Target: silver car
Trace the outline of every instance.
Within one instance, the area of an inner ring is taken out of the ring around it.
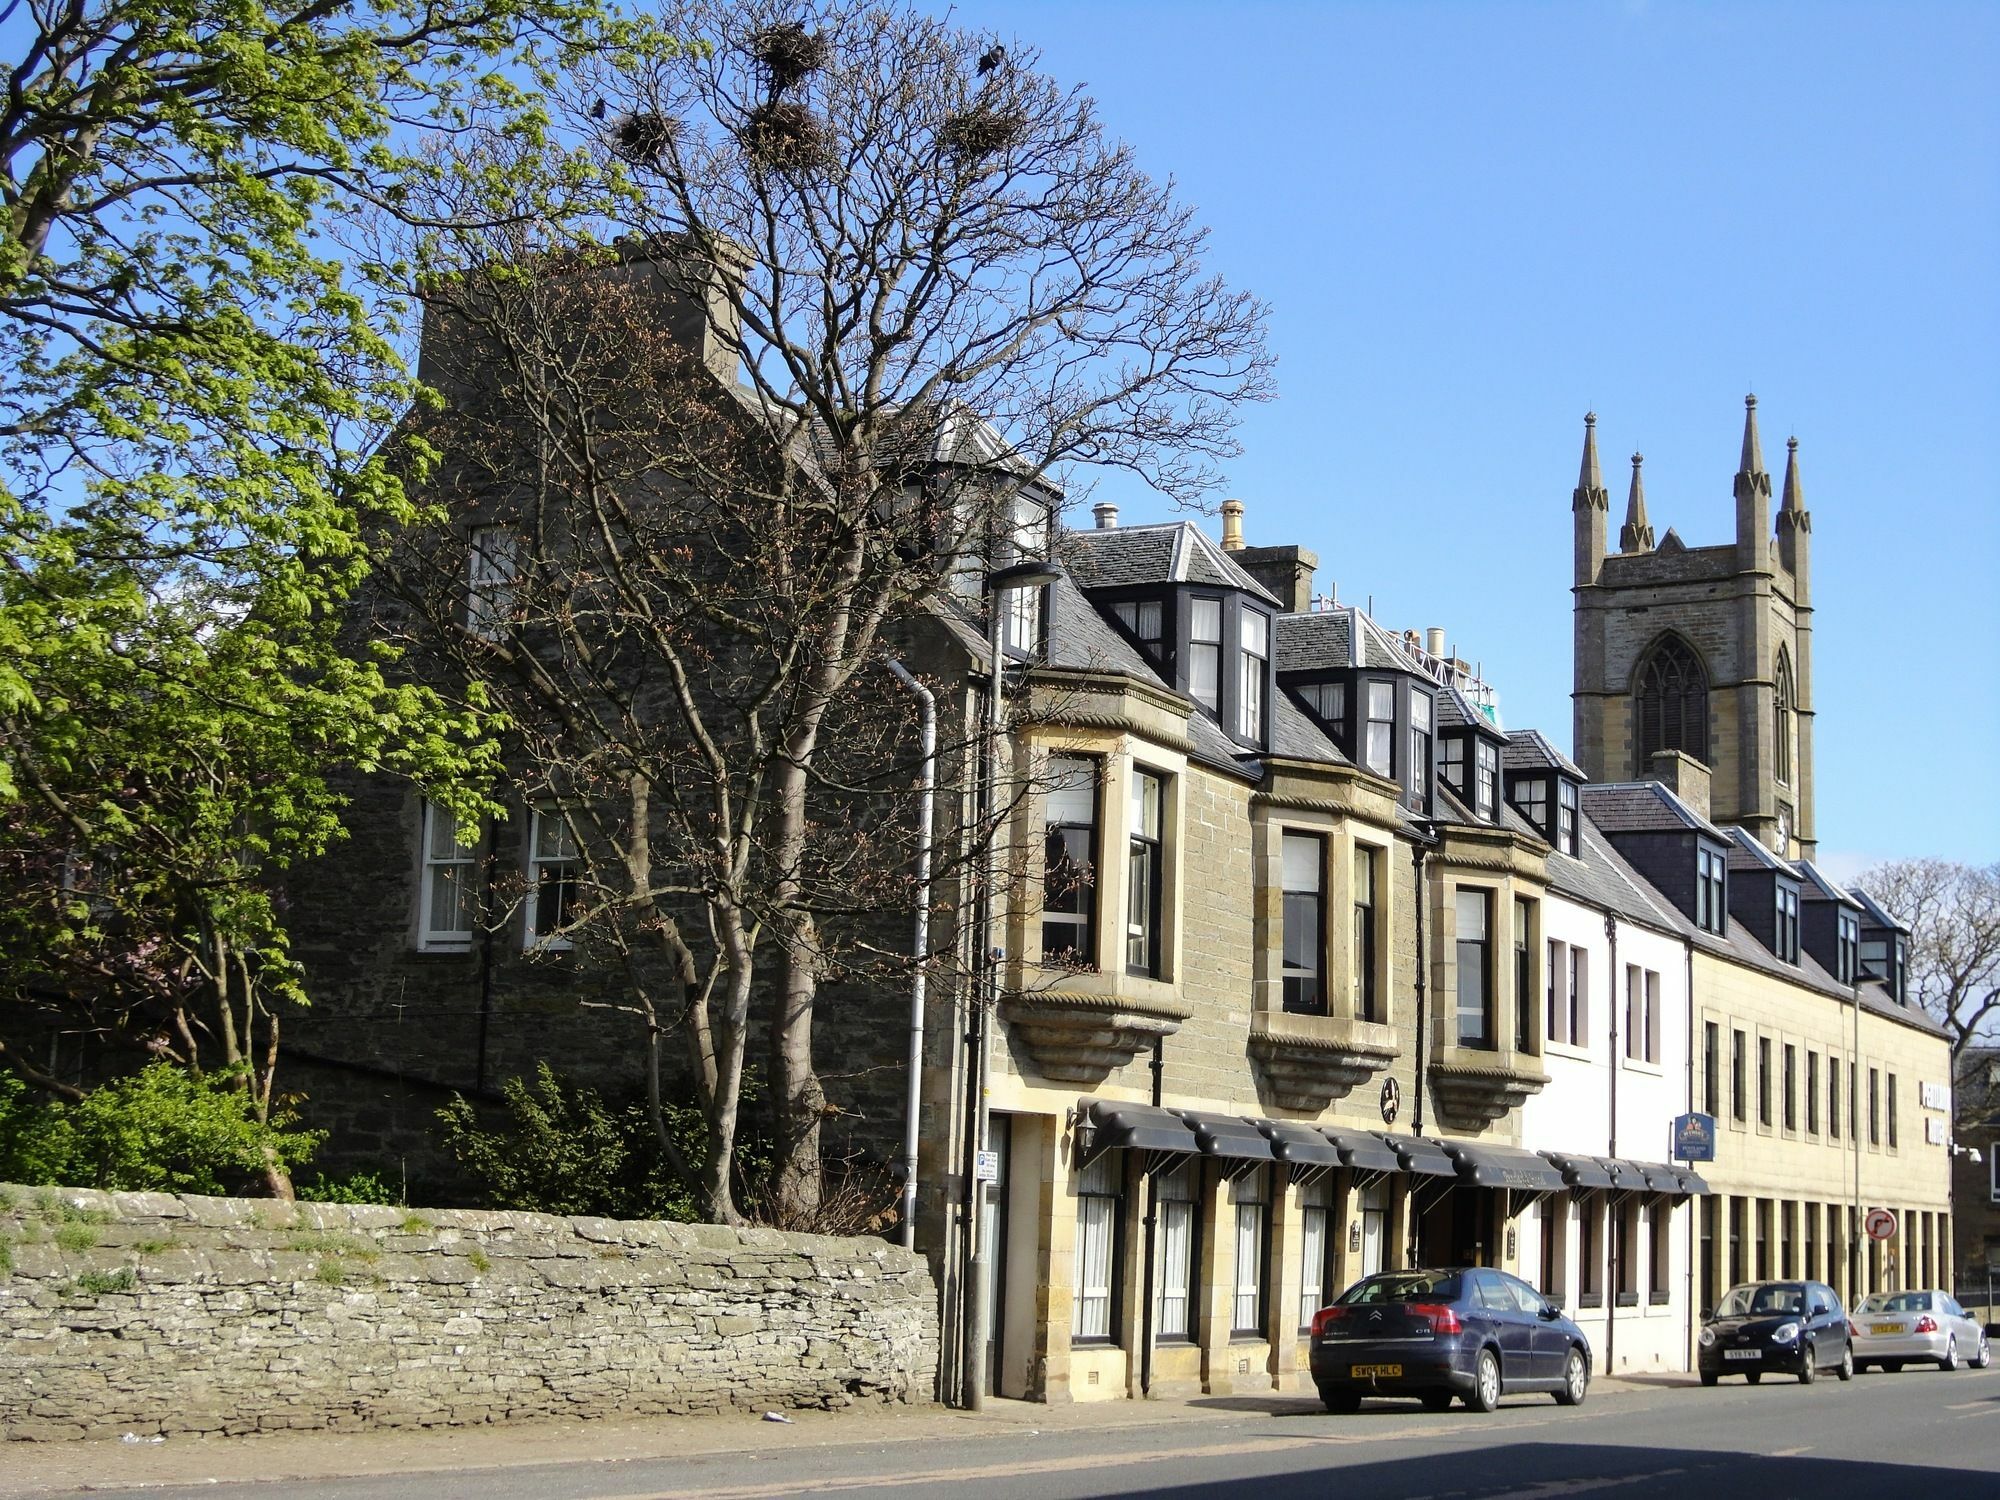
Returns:
[[[1965,1363],[1977,1369],[1986,1369],[1991,1357],[1986,1332],[1946,1293],[1935,1290],[1916,1290],[1894,1293],[1878,1293],[1860,1300],[1849,1316],[1855,1331],[1853,1354],[1857,1371],[1876,1364],[1893,1373],[1911,1362],[1934,1363],[1946,1371]]]

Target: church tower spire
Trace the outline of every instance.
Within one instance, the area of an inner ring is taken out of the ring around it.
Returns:
[[[1573,514],[1575,583],[1581,586],[1598,582],[1605,554],[1608,523],[1608,493],[1604,485],[1599,462],[1595,430],[1596,417],[1594,411],[1585,415],[1585,433],[1578,485],[1573,492]]]
[[[1740,566],[1751,571],[1763,571],[1769,564],[1771,478],[1764,467],[1757,421],[1757,398],[1752,394],[1745,397],[1746,412],[1740,464],[1732,485],[1736,501],[1737,549]]]
[[[1787,442],[1787,464],[1783,482],[1781,507],[1777,517],[1777,546],[1780,564],[1793,576],[1796,600],[1802,605],[1809,603],[1809,543],[1812,519],[1803,502],[1803,489],[1798,460],[1798,440],[1792,436]]]
[[[1626,515],[1620,534],[1620,552],[1638,552],[1653,550],[1655,543],[1654,530],[1650,524],[1647,515],[1642,474],[1643,455],[1635,452],[1632,456],[1632,470]]]

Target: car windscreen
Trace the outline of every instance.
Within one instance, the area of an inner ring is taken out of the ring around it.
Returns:
[[[1876,1294],[1865,1298],[1856,1310],[1865,1313],[1910,1313],[1927,1312],[1931,1310],[1931,1294],[1927,1292],[1906,1292],[1895,1294]]]
[[[1410,1272],[1369,1278],[1351,1287],[1337,1299],[1337,1305],[1360,1305],[1423,1302],[1449,1303],[1458,1300],[1462,1294],[1462,1279],[1456,1274]]]
[[[1801,1285],[1779,1283],[1736,1287],[1727,1294],[1716,1310],[1717,1317],[1735,1317],[1798,1314],[1805,1309],[1804,1289]]]

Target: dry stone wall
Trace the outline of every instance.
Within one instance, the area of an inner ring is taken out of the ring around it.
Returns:
[[[0,1439],[460,1424],[932,1400],[938,1343],[934,1287],[922,1258],[879,1240],[504,1212],[436,1211],[0,1186]]]

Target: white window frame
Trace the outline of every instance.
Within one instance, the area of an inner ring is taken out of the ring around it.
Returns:
[[[1301,1331],[1309,1330],[1314,1315],[1324,1305],[1332,1231],[1331,1181],[1326,1175],[1300,1188],[1301,1214],[1301,1284],[1299,1326]]]
[[[1265,713],[1265,682],[1268,659],[1270,623],[1268,617],[1253,608],[1243,607],[1238,616],[1239,638],[1238,733],[1242,738],[1261,741],[1264,733]]]
[[[516,604],[516,590],[522,571],[521,535],[511,526],[491,524],[472,527],[468,537],[465,629],[477,639],[496,642],[505,635],[505,620]]]
[[[1072,1338],[1078,1341],[1107,1342],[1112,1338],[1117,1272],[1117,1231],[1123,1184],[1123,1157],[1118,1151],[1108,1151],[1079,1174],[1076,1197],[1075,1283],[1073,1306]]]
[[[1193,1336],[1196,1213],[1200,1192],[1200,1163],[1188,1157],[1175,1168],[1159,1172],[1152,1181],[1160,1221],[1158,1299],[1155,1330],[1161,1339],[1187,1340]]]
[[[1190,695],[1212,714],[1220,717],[1223,638],[1223,600],[1213,596],[1193,596],[1189,601],[1189,643],[1188,682]]]
[[[423,804],[420,826],[418,948],[427,952],[464,952],[470,948],[477,922],[475,884],[478,860],[478,834],[470,846],[457,843],[457,820],[447,808],[427,799]],[[442,928],[435,925],[440,884],[454,873],[463,893],[458,904],[465,926]],[[448,842],[445,851],[439,852],[440,834]]]
[[[538,948],[544,951],[568,951],[572,945],[570,938],[558,935],[545,935],[542,930],[541,896],[544,872],[554,867],[568,866],[572,887],[581,873],[581,856],[567,821],[557,809],[536,806],[530,808],[527,850],[527,888],[524,903],[523,948]],[[560,841],[556,854],[542,853],[542,836],[545,829],[553,830]]]
[[[1231,1333],[1242,1337],[1263,1335],[1264,1294],[1267,1230],[1269,1211],[1268,1193],[1269,1167],[1259,1165],[1230,1182],[1230,1195],[1234,1210],[1234,1255]]]

